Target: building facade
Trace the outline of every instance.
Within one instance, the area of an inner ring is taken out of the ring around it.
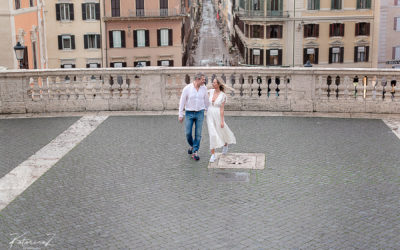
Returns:
[[[187,42],[190,35],[191,25],[189,17],[191,4],[190,1],[172,0],[155,0],[151,1],[139,0],[107,0],[105,3],[105,28],[106,44],[105,49],[107,67],[126,67],[149,66],[180,66],[185,65],[187,54]]]
[[[376,67],[377,63],[378,23],[375,10],[379,5],[379,1],[371,0],[248,0],[239,0],[236,5],[235,14],[235,40],[247,64],[254,65],[277,66],[303,66],[308,60],[314,67]]]
[[[14,11],[13,2],[8,0],[3,2],[0,6],[0,20],[2,27],[0,30],[0,35],[3,39],[0,39],[0,48],[2,48],[0,51],[0,68],[13,69],[17,67],[17,61],[14,52],[12,48],[16,44],[16,40],[14,24],[14,19],[12,13]]]
[[[18,69],[20,66],[16,59],[14,50],[13,48],[16,44],[18,42],[25,47],[24,56],[21,66],[24,69],[39,69],[46,68],[47,66],[45,43],[45,31],[43,17],[43,5],[41,0],[7,0],[3,2],[0,8],[1,13],[0,16],[2,27],[0,32],[2,38],[0,44],[2,49],[0,53],[0,66],[10,69]]]
[[[66,0],[51,0],[46,3],[46,31],[49,68],[84,68],[103,67],[102,58],[102,26],[101,21],[102,5],[100,0],[76,0],[72,1]]]
[[[379,29],[380,33],[379,38],[379,48],[378,67],[383,68],[400,68],[400,0],[381,0],[380,13],[380,20]]]

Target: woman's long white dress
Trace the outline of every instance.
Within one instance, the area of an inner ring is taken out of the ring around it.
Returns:
[[[221,91],[213,104],[212,100],[214,93],[214,89],[209,90],[209,100],[210,104],[207,111],[207,115],[206,119],[207,121],[208,131],[210,138],[210,149],[214,149],[224,147],[225,143],[232,144],[236,144],[236,139],[234,135],[227,125],[224,120],[224,128],[221,128],[221,121],[220,108],[222,103],[226,102],[227,97],[226,97],[225,93]]]

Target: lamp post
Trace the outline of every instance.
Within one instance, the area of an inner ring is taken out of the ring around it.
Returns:
[[[17,42],[16,46],[14,46],[14,48],[17,60],[19,61],[19,66],[21,70],[23,66],[22,63],[22,62],[24,58],[24,52],[25,46],[23,46],[19,43],[21,42]]]

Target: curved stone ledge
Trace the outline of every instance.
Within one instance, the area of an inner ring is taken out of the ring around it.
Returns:
[[[227,91],[228,99],[226,109],[233,111],[315,112],[388,113],[400,113],[400,93],[399,89],[400,70],[388,69],[342,68],[282,68],[248,67],[148,67],[142,68],[67,69],[25,70],[0,71],[0,113],[33,113],[56,112],[97,111],[154,111],[173,110],[177,109],[181,92],[184,86],[192,81],[195,74],[199,72],[204,73],[209,84],[214,77],[218,77],[224,81],[228,87]]]

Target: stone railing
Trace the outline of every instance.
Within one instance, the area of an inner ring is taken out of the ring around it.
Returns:
[[[226,106],[226,110],[244,110],[310,112],[362,112],[385,113],[400,113],[400,70],[368,69],[324,69],[310,68],[220,67],[194,68],[190,67],[145,67],[147,68],[91,69],[67,69],[4,71],[0,71],[0,113],[54,112],[71,111],[132,110],[177,110],[181,92],[185,85],[193,81],[193,76],[198,72],[203,72],[207,77],[209,88],[212,78],[217,77],[226,82],[229,99]]]
[[[252,10],[245,10],[241,9],[236,12],[239,16],[240,16],[248,18],[258,18],[262,17],[271,18],[287,18],[289,17],[289,13],[288,11],[276,10],[277,11],[270,10],[266,11]]]

